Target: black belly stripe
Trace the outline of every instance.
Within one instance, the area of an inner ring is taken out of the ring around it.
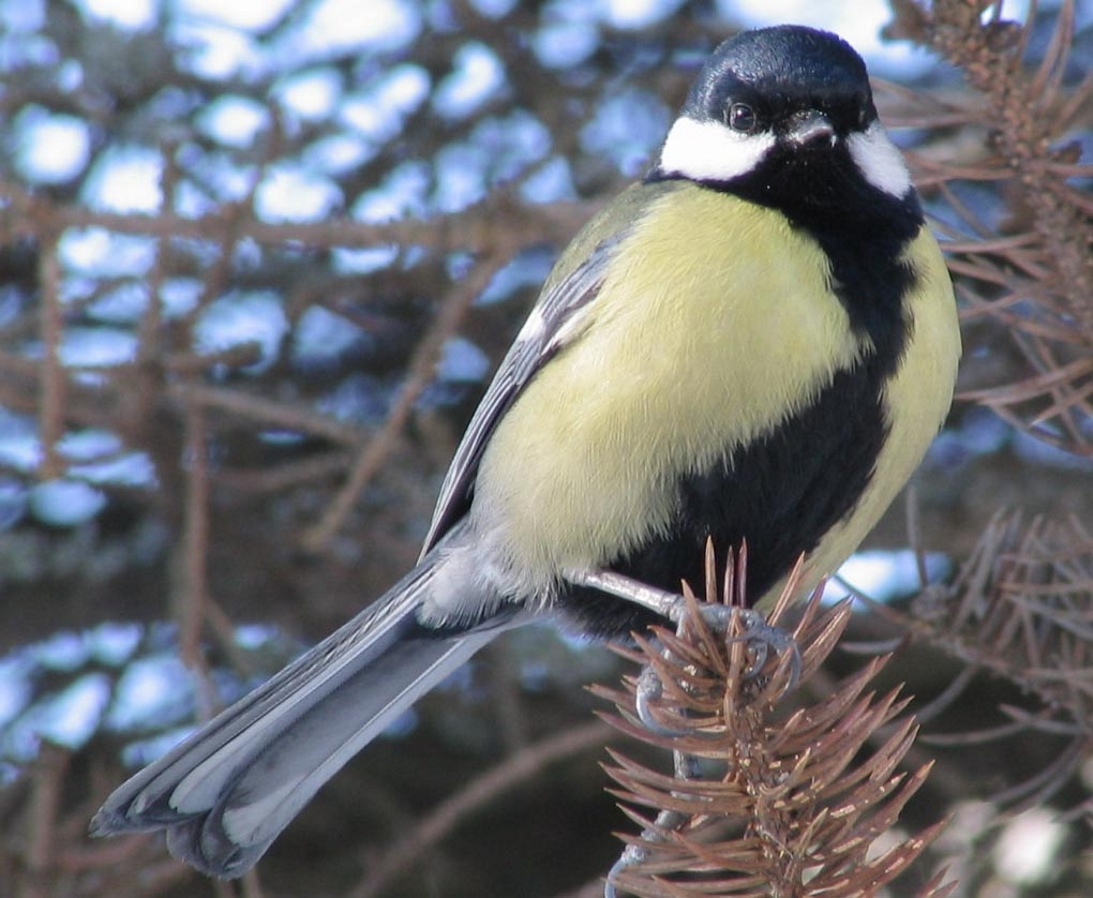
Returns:
[[[869,483],[887,431],[881,396],[882,380],[876,362],[867,362],[856,370],[840,372],[811,406],[710,472],[679,482],[680,511],[670,532],[609,565],[611,569],[675,593],[683,578],[698,590],[704,583],[703,554],[707,536],[712,537],[720,559],[747,538],[749,562],[747,577],[749,603],[754,603],[792,567],[800,553],[812,550],[831,526],[849,514]],[[620,637],[655,622],[655,616],[626,601],[581,587],[559,596],[560,607],[585,628],[605,637]]]

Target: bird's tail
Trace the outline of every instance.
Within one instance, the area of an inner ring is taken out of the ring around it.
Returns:
[[[406,708],[495,637],[510,622],[497,618],[478,628],[461,632],[433,631],[419,624],[415,614],[436,570],[428,558],[377,602],[116,790],[91,821],[94,836],[165,828],[170,852],[211,876],[235,878],[250,868],[327,779],[333,775]]]

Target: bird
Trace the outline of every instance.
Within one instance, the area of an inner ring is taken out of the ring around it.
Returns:
[[[446,474],[418,563],[393,587],[343,626],[116,789],[91,821],[94,836],[163,829],[170,852],[210,876],[233,879],[248,871],[319,788],[417,699],[504,631],[547,617],[578,633],[615,641],[665,619],[665,605],[642,598],[642,585],[658,596],[679,594],[681,582],[703,583],[704,545],[748,546],[747,605],[768,610],[801,556],[797,591],[802,599],[858,547],[917,467],[950,409],[961,345],[953,286],[903,157],[878,120],[865,63],[838,35],[795,24],[738,32],[707,58],[646,174],[595,215],[563,251],[474,413]]]

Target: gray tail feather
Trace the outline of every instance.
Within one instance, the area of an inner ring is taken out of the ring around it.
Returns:
[[[248,870],[319,788],[399,714],[513,622],[504,616],[462,633],[431,632],[417,623],[415,612],[432,578],[433,568],[427,559],[377,602],[247,696],[231,706],[159,760],[133,776],[109,797],[90,825],[94,836],[166,828],[168,847],[174,855],[212,876],[234,878]]]

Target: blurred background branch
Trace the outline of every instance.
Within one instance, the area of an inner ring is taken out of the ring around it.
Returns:
[[[892,845],[950,815],[956,820],[884,894],[917,894],[945,867],[968,896],[1090,894],[1088,821],[1093,739],[1088,676],[1093,625],[1093,156],[1093,7],[1071,0],[1021,7],[963,0],[848,4],[688,0],[520,3],[509,0],[372,0],[368,16],[341,0],[243,4],[0,1],[0,701],[0,892],[31,896],[232,894],[168,859],[156,839],[86,842],[86,820],[121,776],[355,612],[413,564],[448,457],[559,249],[597,207],[645,168],[705,53],[738,28],[794,20],[839,30],[868,57],[882,116],[908,154],[956,278],[967,345],[958,404],[910,492],[840,574],[864,600],[846,622],[848,637],[799,692],[817,705],[844,689],[857,651],[895,653],[876,677],[883,694],[905,681],[924,734],[905,750],[904,770],[936,766],[903,811]],[[619,851],[611,830],[629,826],[602,790],[600,736],[583,683],[617,678],[618,659],[542,629],[504,639],[343,772],[274,847],[242,894],[573,895],[594,892]],[[630,745],[632,762],[663,771],[661,749]]]

